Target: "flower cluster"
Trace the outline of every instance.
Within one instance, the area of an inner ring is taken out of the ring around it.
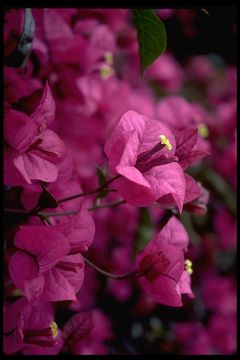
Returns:
[[[178,353],[230,353],[235,351],[235,321],[235,284],[231,274],[225,273],[233,263],[225,264],[227,260],[220,261],[225,253],[232,255],[236,244],[234,200],[230,196],[228,202],[223,199],[226,191],[232,194],[236,188],[236,135],[236,69],[232,67],[222,69],[225,79],[221,84],[217,66],[205,56],[193,56],[185,67],[176,60],[169,50],[158,58],[141,77],[136,28],[132,22],[132,10],[126,9],[35,8],[31,9],[6,9],[4,16],[4,176],[5,204],[4,253],[4,353],[10,355],[109,354],[146,352],[139,343],[148,344],[160,341],[162,351],[168,352],[167,331],[154,316],[159,308],[160,317],[173,307],[194,312],[194,305],[198,300],[211,314],[210,319],[203,324],[199,309],[184,322],[172,326],[172,348]],[[156,12],[159,17],[166,20],[175,16],[182,22],[183,32],[189,36],[194,33],[193,11],[163,9]],[[133,320],[132,327],[123,323],[130,314],[141,322],[142,316],[149,315],[151,331],[146,331],[138,321]],[[206,97],[208,103],[183,96],[191,84]],[[194,221],[206,222],[209,215],[211,224],[206,232],[199,227],[199,236],[194,229]],[[224,322],[232,337],[225,338]],[[205,345],[196,342],[195,332]],[[125,339],[127,335],[136,342]],[[223,292],[222,281],[227,290]]]

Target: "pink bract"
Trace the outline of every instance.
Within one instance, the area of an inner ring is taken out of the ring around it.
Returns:
[[[60,139],[53,131],[47,128],[54,121],[55,105],[49,86],[46,84],[40,103],[30,117],[21,112],[11,109],[6,115],[4,122],[4,139],[6,145],[4,151],[4,182],[9,185],[18,185],[31,184],[33,180],[41,180],[47,182],[52,182],[56,180],[58,175],[58,169],[57,164],[63,155],[65,150],[63,142]]]
[[[156,237],[145,247],[143,251],[138,254],[137,259],[138,270],[144,275],[139,278],[139,283],[148,294],[156,301],[162,304],[179,307],[182,306],[181,293],[192,295],[190,284],[190,280],[184,269],[184,251],[186,251],[188,246],[188,236],[182,224],[174,217],[172,217]]]
[[[12,303],[5,304],[4,311],[4,350],[5,354],[13,354],[20,351],[25,355],[56,355],[62,346],[63,342],[62,334],[55,324],[56,328],[54,332],[52,329],[54,318],[54,309],[52,304],[48,303],[39,303],[36,305],[30,305],[25,298],[21,298]]]

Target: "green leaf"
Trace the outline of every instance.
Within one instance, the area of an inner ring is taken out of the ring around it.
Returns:
[[[42,208],[55,208],[59,206],[57,199],[53,196],[53,195],[42,182],[40,182],[41,188],[42,186],[42,191],[39,198],[38,203],[38,205]]]
[[[148,209],[149,208],[139,208],[139,223],[136,235],[135,248],[135,255],[146,246],[153,236],[153,225],[150,213]]]
[[[106,169],[101,168],[97,166],[97,170],[98,180],[99,186],[100,186],[104,185],[107,181],[106,176]],[[108,190],[106,189],[107,190],[103,190],[99,192],[96,198],[97,199],[103,198],[108,194]]]
[[[33,43],[35,31],[35,22],[30,8],[26,8],[24,17],[23,30],[19,38],[19,40],[17,46],[13,52],[5,59],[5,64],[10,67],[25,67],[32,50]]]
[[[141,64],[141,73],[143,74],[144,70],[150,65],[165,51],[167,44],[167,39],[165,27],[161,20],[155,13],[152,9],[134,9],[133,20],[137,30],[138,41],[139,45],[139,53]]]

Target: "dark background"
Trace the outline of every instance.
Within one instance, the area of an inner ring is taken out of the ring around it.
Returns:
[[[200,6],[193,9],[195,13],[195,17],[193,20],[193,25],[196,30],[196,35],[190,38],[185,36],[183,32],[183,23],[175,15],[171,18],[166,20],[162,19],[166,27],[168,43],[168,47],[179,60],[184,60],[188,55],[205,54],[218,54],[228,63],[232,64],[236,63],[237,39],[237,10],[236,6],[205,6],[201,6],[208,11],[209,15],[206,14],[202,11]]]

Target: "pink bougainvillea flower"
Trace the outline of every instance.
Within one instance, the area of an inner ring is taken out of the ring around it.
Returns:
[[[149,66],[145,73],[147,78],[150,79],[156,80],[163,89],[167,91],[172,92],[178,91],[181,87],[183,83],[184,78],[184,74],[183,70],[180,65],[170,53],[166,53],[160,56],[157,60],[155,60],[153,64]]]
[[[187,202],[185,201],[183,209],[186,211],[192,212],[192,213],[200,215],[204,215],[207,211],[207,205],[209,200],[209,196],[210,194],[208,190],[198,182],[198,184],[200,191],[199,196]]]
[[[66,337],[70,333],[71,337],[70,345],[71,353],[79,355],[104,355],[108,353],[108,349],[104,342],[112,337],[111,323],[107,316],[99,309],[96,309],[90,313],[81,313],[74,316],[69,321],[65,326],[63,332]],[[80,335],[84,333],[84,336]]]
[[[222,207],[219,207],[214,217],[214,226],[218,239],[218,243],[220,248],[224,250],[236,248],[237,244],[237,228],[236,219],[225,207],[221,206]]]
[[[180,212],[184,202],[186,184],[182,167],[178,164],[178,160],[175,155],[176,145],[174,136],[167,126],[158,121],[141,115],[134,111],[128,111],[123,115],[110,136],[105,145],[105,152],[109,159],[109,165],[110,169],[114,175],[122,175],[114,181],[114,186],[123,198],[130,204],[140,206],[146,206],[157,200],[161,203],[161,198],[166,195],[171,196],[172,202],[176,204]]]
[[[80,312],[80,313],[73,315],[67,322],[64,326],[63,330],[63,334],[65,342],[64,347],[65,350],[74,348],[75,343],[77,343],[83,339],[92,329],[94,326],[93,320],[93,316],[92,312]]]
[[[209,276],[203,275],[204,283],[202,286],[201,291],[203,301],[206,308],[210,310],[223,315],[227,317],[235,316],[237,309],[237,297],[236,282],[234,278],[226,276],[220,276],[216,274],[207,274]]]
[[[208,155],[209,153],[202,148],[201,144],[196,143],[199,137],[198,136],[198,131],[195,127],[190,129],[186,129],[178,131],[173,135],[175,135],[176,143],[176,150],[175,154],[178,158],[179,163],[183,169],[187,168],[197,161]]]
[[[192,296],[189,278],[184,270],[184,253],[187,249],[189,240],[187,233],[181,223],[173,216],[155,238],[145,247],[143,251],[138,254],[137,259],[138,270],[143,274],[139,279],[140,284],[147,293],[156,301],[165,305],[178,307],[182,305],[181,294],[188,294]],[[192,272],[190,259],[185,261],[186,271],[190,273]]]
[[[21,99],[31,95],[36,91],[42,89],[42,84],[40,80],[36,78],[29,78],[21,74],[21,69],[18,68],[4,67],[4,98],[11,104],[15,103]]]
[[[175,335],[177,343],[180,349],[180,354],[193,355],[214,355],[215,353],[211,343],[211,339],[207,330],[202,323],[198,322],[182,322],[176,324],[174,330]]]
[[[30,305],[26,299],[27,298],[21,298],[12,303],[5,304],[4,309],[4,350],[5,354],[13,354],[20,351],[23,355],[56,355],[62,346],[63,342],[62,334],[54,320],[54,309],[52,303],[39,303],[36,305]]]
[[[16,287],[23,291],[27,298],[30,302],[43,301],[58,301],[69,300],[76,301],[76,294],[82,286],[84,275],[84,262],[80,252],[87,250],[92,240],[92,232],[85,223],[80,226],[78,221],[73,217],[70,222],[50,227],[38,226],[21,226],[15,237],[14,242],[17,251],[14,253],[9,262],[9,273]]]
[[[47,182],[52,182],[56,180],[58,175],[58,169],[57,164],[65,151],[63,142],[60,139],[52,130],[48,129],[54,119],[55,109],[55,104],[49,86],[46,84],[40,103],[30,117],[21,112],[12,109],[8,111],[4,120],[4,140],[5,144],[4,153],[4,182],[9,185],[18,185],[31,184],[33,180],[41,180]]]
[[[214,314],[210,319],[208,324],[209,334],[213,348],[218,350],[222,354],[227,354],[232,355],[236,353],[237,349],[237,316],[228,317],[230,316],[225,316],[221,314]]]

